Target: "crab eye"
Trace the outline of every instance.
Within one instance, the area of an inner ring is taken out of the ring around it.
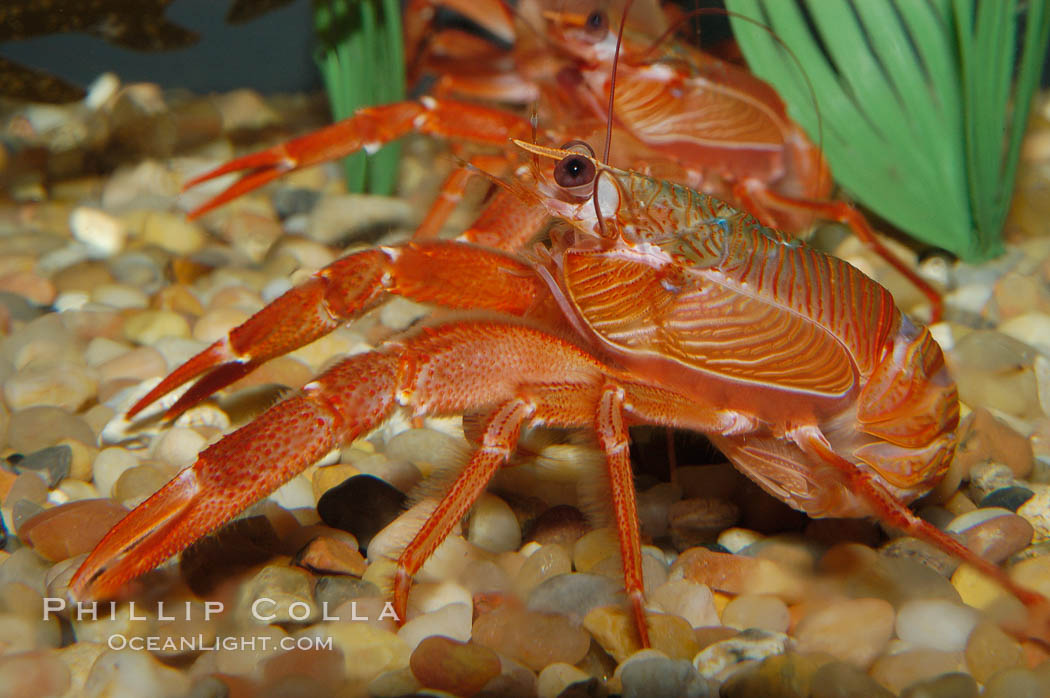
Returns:
[[[555,166],[554,175],[555,182],[560,186],[566,189],[576,189],[590,184],[594,179],[596,172],[593,162],[583,156],[574,154],[565,157]]]
[[[585,21],[584,28],[589,37],[597,41],[604,38],[608,31],[609,26],[607,14],[599,10],[594,10],[586,17]]]

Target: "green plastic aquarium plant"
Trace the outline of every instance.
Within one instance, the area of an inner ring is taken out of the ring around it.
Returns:
[[[1003,249],[1001,234],[1013,190],[1019,153],[1032,95],[1038,83],[1050,30],[1050,4],[1045,0],[784,0],[726,0],[728,10],[768,26],[783,45],[762,28],[739,18],[731,18],[734,34],[753,72],[773,85],[789,106],[790,115],[822,146],[836,180],[854,198],[916,239],[947,250],[970,262],[997,256]],[[821,115],[818,123],[813,93]],[[800,69],[813,87],[812,94]]]
[[[405,96],[405,69],[399,0],[314,0],[314,21],[318,42],[315,58],[322,74],[334,119],[339,120],[349,117],[358,108],[403,100]],[[361,151],[344,158],[344,169],[348,189],[352,192],[391,194],[395,190],[400,146],[392,142],[370,156]]]

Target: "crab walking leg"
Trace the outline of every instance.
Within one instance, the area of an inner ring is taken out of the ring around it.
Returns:
[[[189,218],[196,218],[291,171],[337,159],[362,149],[371,152],[402,136],[415,132],[504,147],[510,137],[527,138],[532,130],[529,120],[501,110],[453,100],[423,97],[416,101],[408,101],[360,109],[350,117],[318,131],[294,139],[262,151],[237,158],[217,168],[191,179],[184,184],[184,190],[226,174],[245,171],[241,178],[221,193],[190,213]]]
[[[804,427],[798,429],[794,438],[799,447],[811,457],[831,464],[848,477],[852,489],[866,499],[884,522],[928,543],[949,554],[958,560],[973,567],[1000,585],[1025,604],[1032,616],[1024,634],[1039,639],[1045,643],[1050,643],[1047,628],[1047,621],[1050,617],[1050,601],[1038,593],[1017,584],[998,566],[981,557],[954,538],[917,516],[906,506],[894,497],[869,473],[846,460],[832,450],[831,446],[816,427]]]
[[[399,558],[393,584],[393,600],[395,612],[400,620],[406,619],[408,595],[413,576],[463,517],[480,496],[498,468],[506,462],[516,445],[522,424],[535,410],[535,405],[522,398],[515,398],[503,404],[489,416],[478,448],[465,467],[428,517],[425,523],[406,547]]]
[[[429,329],[403,342],[387,342],[379,350],[345,359],[293,396],[201,453],[196,462],[124,518],[100,543],[77,572],[69,587],[72,597],[82,599],[112,596],[124,582],[142,574],[218,527],[257,500],[264,497],[339,444],[349,442],[379,426],[398,403],[410,407],[415,415],[460,413],[481,405],[498,405],[515,398],[521,385],[551,383],[570,386],[599,384],[602,369],[598,361],[567,341],[530,327],[494,322],[463,322]]]
[[[187,382],[207,373],[167,411],[166,417],[173,417],[247,374],[266,361],[310,343],[377,304],[389,293],[453,308],[474,308],[523,315],[548,293],[542,282],[521,262],[505,254],[460,243],[433,241],[367,250],[344,257],[317,272],[311,280],[292,289],[175,370],[127,411],[130,419],[148,405]]]
[[[642,647],[650,647],[644,609],[644,587],[637,505],[629,454],[629,439],[623,413],[624,391],[609,384],[602,392],[597,410],[596,429],[600,446],[605,453],[611,487],[613,510],[618,529],[625,582],[625,589],[639,630]]]
[[[739,433],[753,428],[754,422],[737,414],[706,407],[668,390],[615,378],[597,373],[599,367],[595,364],[593,378],[555,381],[549,378],[540,384],[524,383],[517,388],[516,395],[489,414],[481,431],[480,447],[399,557],[393,585],[393,607],[400,618],[404,618],[412,578],[473,504],[497,470],[507,459],[516,443],[522,425],[527,422],[562,427],[597,426],[600,444],[606,455],[623,564],[625,585],[642,647],[650,646],[644,610],[644,586],[637,506],[629,455],[629,442],[625,418],[629,416],[637,423],[672,425],[703,431]]]

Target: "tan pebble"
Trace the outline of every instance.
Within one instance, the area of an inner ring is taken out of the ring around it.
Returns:
[[[355,475],[360,474],[359,470],[353,466],[343,463],[338,463],[333,465],[317,468],[313,473],[311,480],[315,500],[319,500],[324,493]]]
[[[282,356],[267,362],[251,373],[229,386],[228,390],[234,392],[261,385],[282,385],[292,388],[300,388],[315,377],[315,372],[298,360],[289,356]]]
[[[43,506],[47,499],[48,485],[41,476],[33,472],[25,472],[20,474],[13,480],[3,503],[8,508],[20,500],[25,500]]]
[[[453,534],[449,536],[434,552],[427,560],[416,577],[418,581],[441,581],[460,578],[460,574],[474,561],[488,558],[489,554],[465,540],[462,536]]]
[[[983,698],[1045,698],[1048,694],[1048,683],[1045,679],[1034,672],[1022,667],[1012,667],[996,674],[989,679],[982,694]]]
[[[481,616],[473,624],[472,637],[475,642],[515,659],[534,671],[538,671],[551,663],[560,662],[575,664],[585,656],[591,642],[587,632],[571,623],[566,617],[556,614],[537,613],[507,606],[502,606]]]
[[[590,572],[593,567],[606,558],[619,555],[619,542],[615,530],[611,528],[599,528],[584,534],[576,543],[573,550],[573,564],[577,572]]]
[[[226,635],[228,645],[220,647],[214,654],[215,670],[225,674],[250,676],[255,674],[260,664],[278,652],[280,645],[288,635],[282,628],[272,626],[256,626],[246,630],[237,630]]]
[[[280,223],[271,216],[265,216],[249,211],[236,211],[228,217],[221,230],[222,236],[233,244],[234,248],[240,250],[251,260],[257,263],[262,262],[273,243],[283,235],[283,229]]]
[[[707,647],[723,640],[731,638],[740,634],[736,629],[718,625],[701,627],[694,629],[694,637],[701,651]]]
[[[367,689],[370,696],[404,696],[417,694],[424,688],[408,667],[382,673],[368,683]]]
[[[317,692],[326,695],[335,695],[344,679],[344,658],[341,651],[334,649],[327,649],[312,647],[308,649],[293,649],[275,654],[264,661],[262,668],[263,680],[268,685],[284,681],[296,681],[298,677],[308,676],[318,683],[315,684]]]
[[[186,427],[171,427],[152,443],[152,456],[169,464],[181,468],[194,462],[197,458],[199,452],[207,446],[207,441],[193,429]]]
[[[129,649],[116,651],[110,650],[99,656],[95,662],[85,683],[84,689],[85,695],[180,695],[188,691],[191,684],[188,675],[166,666],[147,652],[137,652]]]
[[[1011,579],[1021,586],[1039,593],[1046,597],[1050,597],[1050,554],[1024,560],[1011,567],[1008,572]]]
[[[52,445],[64,438],[72,438],[88,444],[96,443],[96,434],[84,419],[61,407],[40,406],[13,411],[10,416],[8,431],[8,445],[12,450],[24,453],[30,453]]]
[[[965,650],[966,662],[970,672],[979,683],[986,683],[991,676],[1001,670],[1022,665],[1024,661],[1024,653],[1020,643],[1008,635],[994,623],[984,622],[977,626],[968,639]]]
[[[397,571],[397,564],[396,560],[385,557],[381,557],[369,561],[368,567],[362,576],[362,580],[374,584],[387,598],[392,592],[392,583]]]
[[[590,680],[590,675],[574,666],[564,663],[554,663],[546,667],[539,673],[537,685],[537,693],[539,698],[556,698],[569,686],[573,683]]]
[[[82,292],[90,294],[91,290],[96,286],[103,283],[110,283],[114,281],[113,277],[106,265],[99,261],[87,261],[66,268],[55,274],[52,280],[55,285],[57,294],[73,292]]]
[[[464,603],[451,603],[433,611],[416,616],[403,625],[397,632],[399,637],[413,650],[426,638],[441,635],[462,642],[468,642],[471,637],[472,615],[472,605]]]
[[[3,469],[0,469],[0,503],[5,501],[19,475]]]
[[[197,251],[206,243],[207,236],[203,228],[198,224],[188,220],[182,215],[153,210],[145,219],[141,235],[144,242],[156,245],[174,254],[181,255],[187,255]]]
[[[98,386],[98,379],[95,371],[87,367],[73,363],[61,363],[56,365],[36,366],[27,366],[6,380],[3,385],[3,393],[8,406],[16,410],[37,406],[53,406],[76,411],[95,394]]]
[[[102,404],[94,405],[83,412],[80,416],[89,431],[92,435],[91,441],[95,443],[95,435],[100,434],[103,428],[112,420],[116,413],[113,408]]]
[[[862,668],[867,668],[886,647],[893,635],[895,619],[895,613],[892,605],[881,599],[866,598],[837,600],[811,612],[800,620],[794,632],[800,652],[824,652]]]
[[[333,244],[351,236],[355,232],[377,225],[405,225],[411,221],[414,214],[411,206],[405,201],[391,197],[377,196],[362,194],[343,194],[322,197],[311,213],[308,234],[310,238],[322,243]]]
[[[0,277],[0,291],[5,291],[17,294],[40,306],[50,306],[58,294],[50,280],[30,272],[14,272]]]
[[[782,633],[786,633],[790,622],[790,617],[787,606],[778,598],[769,596],[744,594],[731,601],[723,611],[721,620],[724,625],[740,629],[755,628]]]
[[[6,696],[16,697],[43,696],[82,695],[78,692],[71,690],[71,673],[54,652],[39,650],[22,652],[12,651],[9,655],[0,657],[0,683]]]
[[[198,298],[188,286],[182,283],[176,283],[160,290],[154,296],[151,303],[155,309],[168,310],[192,317],[199,317],[205,312],[203,306]]]
[[[365,560],[356,547],[352,547],[341,541],[331,538],[322,536],[314,539],[295,556],[294,563],[318,574],[345,574],[359,577],[364,574],[367,567]]]
[[[70,692],[66,695],[75,696],[83,695],[83,688],[91,669],[98,657],[107,650],[106,644],[79,641],[55,651],[55,656],[59,658],[70,673]]]
[[[1050,541],[1050,486],[1039,483],[1032,483],[1028,486],[1034,491],[1034,495],[1018,508],[1017,514],[1030,524],[1034,532],[1031,543],[1039,544]]]
[[[469,607],[473,602],[473,595],[463,586],[455,582],[448,581],[444,582],[415,584],[412,588],[408,600],[408,619],[413,618],[417,615],[433,612],[447,605],[455,603],[463,604]]]
[[[447,637],[432,636],[425,639],[416,647],[410,659],[410,666],[413,674],[423,686],[440,690],[456,695],[470,696],[478,692],[492,679],[500,674],[501,666],[499,657],[488,648],[455,640]]]
[[[153,464],[145,463],[123,471],[113,486],[112,491],[114,498],[130,509],[141,503],[151,496],[167,483],[171,478],[171,473]]]
[[[111,499],[92,499],[78,501],[51,508],[27,520],[19,530],[19,536],[29,544],[44,558],[53,561],[59,561],[91,551],[108,531],[127,514],[128,509]]]
[[[117,341],[104,337],[96,337],[90,340],[84,352],[84,360],[87,365],[96,368],[110,360],[118,357],[130,351],[132,347],[126,343]]]
[[[313,599],[311,591],[312,576],[301,568],[268,566],[264,568],[240,588],[234,612],[246,624],[266,625],[292,622],[309,623],[319,619],[320,610]],[[256,603],[260,599],[267,599],[264,603]]]
[[[696,628],[720,624],[719,617],[710,588],[705,585],[682,579],[669,581],[657,588],[646,598],[668,613],[680,616]]]
[[[109,447],[101,450],[92,464],[93,480],[96,488],[102,496],[107,497],[112,494],[113,487],[124,471],[139,465],[139,460],[133,453],[121,447]]]
[[[108,257],[115,255],[121,251],[126,243],[127,235],[127,230],[120,220],[101,210],[80,205],[71,212],[69,222],[70,228],[74,237],[87,245],[97,256]]]
[[[584,627],[605,650],[619,663],[641,649],[633,615],[623,608],[615,606],[605,606],[590,610],[584,619]],[[653,648],[673,658],[691,659],[699,650],[692,628],[684,619],[671,615],[650,613],[646,615],[650,643]]]
[[[946,652],[929,649],[916,649],[879,657],[871,667],[870,675],[894,694],[900,693],[903,688],[919,681],[936,677],[946,673],[964,671],[965,664],[962,652]]]
[[[211,310],[200,316],[194,325],[192,334],[193,338],[206,343],[211,343],[224,338],[236,327],[240,325],[250,317],[251,313],[236,307],[227,306]]]
[[[18,272],[33,272],[37,266],[37,256],[30,254],[22,254],[12,253],[0,256],[0,276],[4,276]]]
[[[405,642],[394,633],[362,622],[324,622],[304,630],[301,636],[321,638],[330,637],[335,647],[343,651],[347,680],[359,682],[369,681],[383,672],[400,669],[408,666],[411,652]]]
[[[572,571],[572,564],[568,554],[564,547],[558,544],[549,544],[542,547],[529,556],[522,565],[515,579],[515,586],[519,594],[524,598],[536,587],[544,581],[559,574],[566,574]]]
[[[148,345],[156,344],[162,337],[188,337],[190,332],[189,324],[183,316],[175,312],[163,310],[143,310],[129,316],[124,325],[124,336],[130,341],[141,344]]]
[[[702,676],[724,681],[730,675],[745,668],[755,662],[763,660],[774,655],[781,655],[793,648],[795,642],[787,635],[754,629],[749,629],[733,636],[710,644],[696,654],[693,659],[693,664]]]
[[[106,381],[121,378],[133,378],[141,381],[146,379],[167,375],[167,366],[163,356],[154,347],[140,347],[125,352],[98,365],[97,369],[100,381]]]
[[[964,474],[968,474],[973,466],[986,460],[992,460],[1007,465],[1015,477],[1025,478],[1031,471],[1033,463],[1033,453],[1029,440],[1001,420],[996,418],[985,407],[977,407],[963,421],[959,428],[960,434],[959,446],[955,458],[962,468]]]
[[[243,88],[216,95],[211,98],[211,103],[217,108],[222,120],[222,127],[225,134],[241,130],[253,131],[272,126],[280,125],[282,121],[281,115],[275,111],[268,101],[256,91],[246,88]]]
[[[93,462],[99,451],[96,447],[87,445],[77,439],[69,438],[63,438],[55,444],[69,446],[71,453],[70,472],[68,478],[86,481],[91,478]]]
[[[746,593],[775,595],[787,601],[796,600],[803,597],[805,585],[802,580],[788,569],[770,560],[721,553],[698,547],[684,551],[671,566],[670,579],[686,579],[707,585],[713,590],[734,594]]]
[[[93,485],[88,482],[76,479],[66,478],[55,489],[66,497],[66,502],[70,502],[82,500],[99,498],[99,494]],[[2,485],[0,485],[0,491],[2,491]]]
[[[341,328],[293,352],[287,356],[299,359],[307,364],[314,373],[319,372],[328,361],[335,357],[342,357],[364,352],[372,349],[359,334],[346,328]]]
[[[668,573],[666,564],[652,555],[643,552],[642,558],[643,588],[647,596],[654,590],[668,581]],[[623,568],[619,555],[615,555],[606,558],[591,568],[590,573],[603,575],[615,580],[622,581],[624,577]]]
[[[257,291],[241,285],[228,285],[220,288],[214,292],[206,307],[206,313],[225,308],[234,308],[251,313],[257,312],[265,305]]]
[[[139,289],[124,284],[114,283],[96,285],[91,291],[90,298],[92,302],[101,304],[118,309],[144,309],[149,307],[149,297]]]

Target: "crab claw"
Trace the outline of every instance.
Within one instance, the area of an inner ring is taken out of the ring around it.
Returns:
[[[310,384],[301,393],[272,407],[269,411],[200,453],[194,465],[186,469],[130,513],[109,532],[81,566],[70,583],[69,594],[75,600],[113,598],[126,582],[144,573],[211,532],[327,454],[337,443],[350,439],[385,418],[394,405],[397,358],[375,353],[347,362],[354,375],[343,380],[344,372],[334,371]]]
[[[496,109],[463,102],[422,97],[419,101],[407,101],[360,109],[352,116],[325,128],[262,151],[237,158],[217,168],[191,179],[185,183],[183,190],[227,174],[243,172],[241,178],[221,193],[188,214],[190,218],[198,217],[289,172],[343,157],[362,149],[372,153],[384,145],[413,131],[500,146],[511,136],[525,137],[532,130],[529,122],[521,117]]]

